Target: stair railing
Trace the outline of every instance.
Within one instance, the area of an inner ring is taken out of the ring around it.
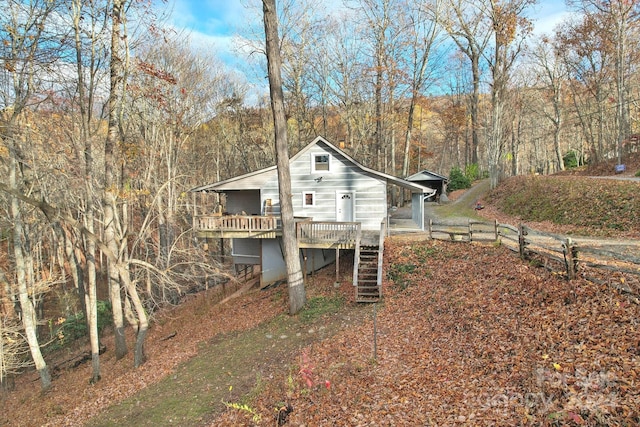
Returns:
[[[382,273],[383,263],[384,243],[386,231],[386,222],[382,220],[381,225],[379,244],[378,259],[377,274],[377,285],[379,292],[379,297],[382,297]]]
[[[360,259],[360,247],[362,234],[362,230],[359,226],[356,233],[355,250],[354,258],[353,275],[353,286],[358,287],[358,274]]]

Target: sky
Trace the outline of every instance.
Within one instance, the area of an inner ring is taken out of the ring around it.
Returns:
[[[195,41],[208,42],[225,54],[232,53],[233,36],[239,28],[245,27],[251,20],[255,21],[256,17],[251,15],[245,6],[248,0],[169,0],[169,6],[172,11],[171,24],[178,28],[183,28],[190,32]],[[563,0],[541,0],[538,5],[532,7],[535,30],[536,34],[550,33],[555,25],[568,13]]]
[[[169,9],[171,13],[170,24],[176,28],[184,30],[190,34],[192,43],[212,48],[220,59],[226,62],[232,62],[237,55],[234,51],[234,36],[245,22],[249,19],[247,9],[243,5],[246,1],[234,0],[169,0]]]
[[[169,21],[170,25],[189,34],[192,46],[199,46],[206,49],[211,49],[217,57],[231,68],[243,73],[244,55],[238,55],[237,35],[240,29],[245,29],[249,26],[262,26],[261,4],[260,0],[168,0],[168,7],[171,14]],[[532,7],[530,16],[534,21],[534,31],[536,35],[551,34],[555,25],[562,21],[569,14],[563,0],[539,0],[537,5]],[[339,4],[341,0],[325,0],[325,4],[329,9],[332,3]],[[246,7],[247,2],[259,6],[251,10]]]

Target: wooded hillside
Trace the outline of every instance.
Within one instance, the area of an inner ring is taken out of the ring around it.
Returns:
[[[163,22],[163,2],[54,0],[0,1],[0,310],[0,389],[12,390],[15,376],[27,366],[35,366],[43,391],[53,386],[49,352],[86,334],[92,384],[111,374],[101,364],[101,335],[106,329],[114,332],[113,356],[120,361],[133,352],[130,369],[140,368],[151,355],[144,345],[156,313],[183,300],[186,295],[228,281],[226,269],[190,232],[194,204],[190,188],[275,164],[274,128],[264,92],[264,35],[261,31],[261,8],[240,36],[248,65],[256,67],[242,77],[217,57],[212,49],[195,49],[189,37]],[[362,164],[393,175],[406,176],[426,168],[445,175],[454,167],[473,172],[473,178],[489,176],[493,188],[510,176],[545,175],[574,166],[606,164],[612,174],[617,165],[628,164],[627,174],[635,174],[630,160],[638,151],[638,61],[639,1],[571,2],[575,13],[551,35],[534,36],[530,0],[488,1],[351,0],[341,16],[327,15],[321,4],[312,1],[278,2],[287,130],[292,155],[317,135],[325,136]],[[607,205],[608,201],[637,203],[637,198],[621,185],[597,184],[599,195],[620,191],[617,197],[592,199],[600,219],[614,209],[604,228],[613,232],[636,226],[637,222],[620,218],[621,205]],[[576,225],[594,226],[594,219],[563,215]],[[252,91],[249,75],[260,76]],[[397,194],[390,194],[390,204],[398,205]],[[559,193],[565,196],[573,191],[570,186]]]

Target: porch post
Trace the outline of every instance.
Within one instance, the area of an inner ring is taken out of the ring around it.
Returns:
[[[339,257],[340,249],[338,248],[336,248],[336,262],[335,260],[336,266],[336,281],[335,279],[336,284],[339,283]]]

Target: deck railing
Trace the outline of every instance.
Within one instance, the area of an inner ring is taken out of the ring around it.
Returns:
[[[354,222],[325,222],[301,221],[296,224],[296,232],[299,243],[306,246],[312,245],[319,246],[330,246],[344,248],[350,248],[354,247],[361,231],[361,224]]]
[[[197,231],[237,232],[245,232],[249,234],[256,232],[275,231],[278,227],[278,217],[272,216],[225,215],[223,216],[208,215],[195,216],[193,220],[193,228]]]
[[[193,227],[196,232],[209,232],[218,233],[223,237],[275,237],[277,232],[281,231],[280,217],[272,216],[257,216],[235,215],[218,216],[212,215],[194,216]],[[334,247],[347,249],[355,247],[357,239],[361,231],[360,223],[352,222],[314,222],[307,218],[297,218],[296,225],[296,236],[301,247],[320,247],[327,248]]]

